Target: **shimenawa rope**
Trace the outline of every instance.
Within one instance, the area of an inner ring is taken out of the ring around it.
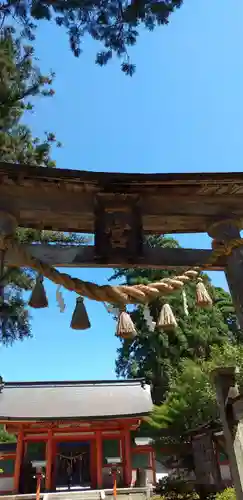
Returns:
[[[0,248],[11,249],[20,255],[26,267],[33,269],[53,282],[65,288],[89,299],[118,305],[142,303],[148,303],[155,298],[162,295],[170,294],[174,291],[183,287],[185,283],[194,280],[199,276],[201,269],[209,269],[218,258],[224,255],[230,255],[233,249],[243,245],[243,239],[235,239],[226,243],[213,240],[212,246],[213,253],[208,262],[201,268],[197,267],[186,271],[181,275],[176,276],[172,278],[165,278],[155,283],[132,285],[120,285],[116,286],[106,285],[101,286],[91,282],[84,281],[80,279],[72,277],[68,274],[60,272],[46,263],[30,255],[23,247],[10,237],[3,239],[1,243]]]

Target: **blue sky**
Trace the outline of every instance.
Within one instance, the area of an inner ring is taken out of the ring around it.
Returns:
[[[172,18],[169,26],[160,28],[152,33],[142,31],[138,44],[130,53],[138,69],[132,79],[123,75],[119,68],[119,61],[115,59],[105,68],[95,67],[94,58],[99,46],[87,38],[83,44],[84,54],[76,60],[69,50],[67,38],[63,30],[45,22],[39,27],[36,49],[42,71],[53,69],[56,73],[55,98],[37,101],[35,113],[25,118],[36,135],[41,136],[45,130],[55,131],[57,137],[63,144],[63,148],[54,153],[58,167],[98,171],[133,172],[183,172],[242,171],[243,150],[243,67],[242,63],[243,43],[242,35],[243,7],[242,0],[235,0],[229,9],[229,0],[185,0],[185,4]],[[55,286],[46,282],[50,305],[48,309],[32,312],[33,339],[18,343],[10,348],[1,348],[1,373],[5,380],[92,379],[115,378],[114,363],[119,342],[114,336],[115,324],[102,305],[88,300],[86,304],[92,325],[92,329],[82,332],[70,330],[69,326],[76,295],[64,291],[66,311],[60,314],[55,301]],[[81,278],[105,284],[112,270],[82,269],[71,273]],[[184,236],[178,238],[184,247],[209,248],[210,242],[206,235]],[[213,276],[215,284],[225,286],[224,275],[215,272]]]

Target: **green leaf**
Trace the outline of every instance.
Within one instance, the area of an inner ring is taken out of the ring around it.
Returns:
[[[31,12],[31,16],[38,20],[44,20],[42,19],[49,20],[51,19],[51,12],[50,8],[46,5],[39,1],[32,3]]]

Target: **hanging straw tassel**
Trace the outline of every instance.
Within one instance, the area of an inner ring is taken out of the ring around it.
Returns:
[[[165,304],[164,304],[162,308],[158,319],[157,326],[159,329],[168,330],[172,330],[177,327],[177,322],[175,317],[169,304],[167,303]]]
[[[36,279],[36,282],[31,294],[28,304],[33,308],[43,308],[48,307],[48,300],[45,291],[43,283],[43,276],[39,275]]]
[[[211,298],[206,288],[202,279],[203,278],[199,278],[197,282],[196,289],[196,303],[199,307],[206,308],[211,307],[213,303]]]
[[[85,330],[90,328],[91,326],[87,312],[84,304],[84,300],[83,297],[78,297],[76,300],[76,305],[73,314],[70,326],[71,326],[72,329],[79,330]]]
[[[132,320],[130,315],[124,310],[125,311],[120,311],[119,318],[118,316],[118,321],[116,333],[116,336],[120,337],[124,339],[134,339],[137,334],[135,326]]]

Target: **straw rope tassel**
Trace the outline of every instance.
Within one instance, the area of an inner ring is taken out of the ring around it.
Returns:
[[[135,326],[130,315],[124,310],[121,310],[118,319],[117,329],[116,332],[116,336],[120,337],[124,339],[134,339],[137,334]]]
[[[79,296],[76,300],[76,305],[73,314],[70,326],[71,326],[72,329],[79,330],[85,330],[90,328],[91,326],[87,312],[84,303],[84,298]]]
[[[213,303],[211,298],[206,288],[202,279],[203,278],[198,278],[197,284],[196,287],[196,304],[200,307],[204,308],[211,307]]]
[[[172,330],[177,327],[177,322],[172,310],[169,304],[167,303],[165,304],[164,304],[162,308],[158,319],[157,326],[159,329],[166,330]]]
[[[38,275],[33,289],[28,303],[32,308],[43,308],[48,307],[48,301],[43,283],[43,277],[42,275]]]

